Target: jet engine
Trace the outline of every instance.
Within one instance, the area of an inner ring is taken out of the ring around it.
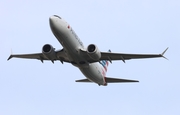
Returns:
[[[45,44],[42,48],[42,52],[45,57],[50,60],[53,61],[56,59],[56,55],[55,48],[54,48],[49,44]]]
[[[93,44],[90,44],[87,48],[87,50],[89,57],[93,59],[94,60],[99,60],[101,57],[101,53],[97,46]]]

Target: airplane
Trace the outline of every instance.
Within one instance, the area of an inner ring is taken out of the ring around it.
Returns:
[[[24,54],[11,54],[7,60],[9,60],[14,57],[17,58],[33,59],[37,59],[41,61],[43,63],[44,60],[48,60],[54,63],[54,61],[59,61],[63,64],[65,62],[70,63],[74,66],[79,68],[79,70],[83,73],[86,78],[87,79],[84,79],[76,80],[76,82],[96,83],[100,86],[107,86],[108,83],[114,83],[135,82],[140,82],[137,80],[131,80],[127,79],[115,78],[107,77],[106,74],[109,63],[110,62],[111,63],[116,60],[121,60],[125,63],[126,60],[135,59],[150,58],[154,58],[163,57],[167,59],[164,55],[168,48],[162,53],[160,54],[134,54],[116,53],[112,53],[110,49],[108,52],[101,52],[95,44],[91,44],[86,47],[84,47],[84,45],[70,25],[63,19],[59,16],[58,15],[54,15],[49,17],[49,22],[51,30],[54,35],[63,47],[63,49],[57,50],[51,45],[49,44],[45,44],[42,48],[42,53]]]

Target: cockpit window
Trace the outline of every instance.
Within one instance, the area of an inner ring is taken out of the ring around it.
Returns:
[[[62,18],[57,15],[54,15],[54,16],[59,18],[60,19]]]

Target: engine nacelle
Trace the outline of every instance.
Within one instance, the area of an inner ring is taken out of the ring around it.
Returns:
[[[56,59],[56,57],[55,48],[54,48],[49,44],[45,44],[42,48],[42,52],[45,57],[52,61]]]
[[[93,44],[90,44],[87,48],[87,50],[89,57],[93,59],[94,60],[99,60],[101,57],[101,53],[97,46]]]

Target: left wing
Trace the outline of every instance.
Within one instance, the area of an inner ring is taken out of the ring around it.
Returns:
[[[37,59],[41,61],[42,63],[44,59],[45,60],[50,60],[48,58],[41,53],[35,53],[33,54],[11,54],[7,60],[9,60],[14,57],[17,58],[33,59]],[[55,50],[56,55],[56,59],[50,61],[53,61],[51,62],[58,60],[62,62],[62,63],[65,62],[69,62],[68,58],[65,54],[63,50],[64,49],[56,51]]]
[[[163,53],[159,54],[131,54],[117,53],[105,52],[101,52],[101,58],[98,60],[94,60],[90,58],[87,56],[86,56],[88,61],[88,62],[92,63],[93,62],[97,62],[103,60],[109,60],[110,62],[114,60],[122,60],[125,64],[125,60],[135,59],[150,58],[155,58],[162,57],[166,59],[167,59],[167,58],[163,56],[168,49],[168,47]],[[83,52],[84,56],[86,55],[87,55],[87,51],[80,50]]]

